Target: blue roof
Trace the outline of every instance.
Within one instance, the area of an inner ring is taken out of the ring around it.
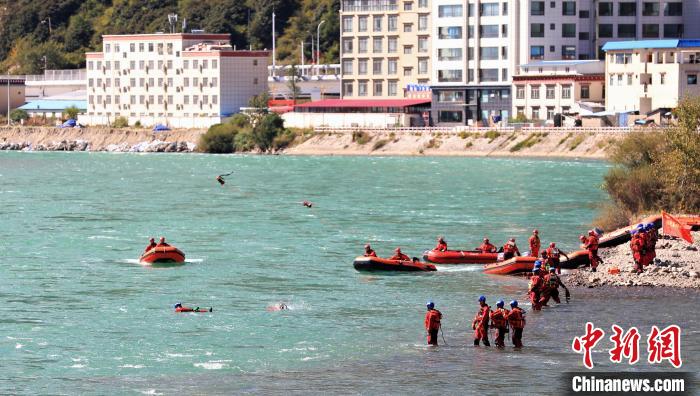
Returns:
[[[650,40],[628,41],[616,41],[608,42],[601,48],[605,51],[616,50],[648,49],[679,48],[685,48],[700,47],[700,39],[671,39],[669,40]]]
[[[540,67],[573,66],[583,64],[601,62],[601,61],[594,59],[590,59],[586,60],[566,60],[544,61],[538,61],[520,65],[522,67]]]
[[[74,106],[81,110],[87,110],[87,100],[38,100],[34,101],[31,101],[18,108],[27,111],[40,111],[44,112],[49,111],[62,111],[70,107]]]

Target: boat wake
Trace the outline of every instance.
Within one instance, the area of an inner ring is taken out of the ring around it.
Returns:
[[[480,272],[484,269],[482,265],[475,265],[471,264],[465,265],[441,265],[437,264],[436,267],[438,272]]]

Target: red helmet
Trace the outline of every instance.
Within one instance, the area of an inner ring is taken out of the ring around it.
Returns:
[[[484,238],[483,241],[487,243],[489,242],[489,239],[488,238]]]
[[[581,241],[585,240],[586,239],[584,235],[580,235],[579,238]]]
[[[533,232],[533,234],[538,234],[538,229],[534,229]]]
[[[401,249],[402,248],[398,247],[395,249],[395,253],[401,253]]]
[[[515,238],[511,238],[510,237],[509,242],[513,242],[514,243],[515,242]]]
[[[556,246],[555,243],[556,242],[551,242],[549,246],[552,248],[554,248]]]
[[[165,242],[165,238],[164,237],[160,237],[160,241],[161,243]]]
[[[588,235],[592,235],[591,236],[595,235],[595,232],[593,230],[589,230]]]

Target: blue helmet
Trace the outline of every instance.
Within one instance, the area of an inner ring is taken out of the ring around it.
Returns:
[[[518,304],[517,300],[514,300],[510,302],[510,306],[513,307],[517,307],[518,305]]]
[[[630,235],[634,235],[638,233],[641,230],[639,230],[635,228],[634,228],[630,230]]]
[[[643,223],[641,223],[637,225],[636,228],[636,229],[640,230],[644,230],[645,226]]]
[[[480,302],[484,302],[486,301],[486,297],[482,295],[481,295],[478,300]]]
[[[181,307],[182,307],[182,305],[179,301],[178,303],[176,303],[174,307],[176,308]]]
[[[496,305],[498,306],[496,307],[502,307],[504,306],[504,302],[503,300],[499,300]]]
[[[654,229],[655,227],[656,226],[652,223],[648,223],[646,224],[645,225],[645,230],[649,231],[650,230]]]
[[[542,267],[536,267],[538,268],[533,268],[532,271],[534,273],[538,273],[541,268]]]
[[[536,260],[534,263],[534,267],[537,268],[542,266],[542,261],[540,260]]]
[[[428,309],[433,309],[435,305],[433,301],[428,301],[426,305]]]

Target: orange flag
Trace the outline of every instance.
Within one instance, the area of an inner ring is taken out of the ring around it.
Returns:
[[[693,241],[692,236],[690,232],[690,227],[682,224],[679,220],[667,213],[662,211],[662,225],[663,233],[667,235],[674,236],[683,239],[692,245]]]

